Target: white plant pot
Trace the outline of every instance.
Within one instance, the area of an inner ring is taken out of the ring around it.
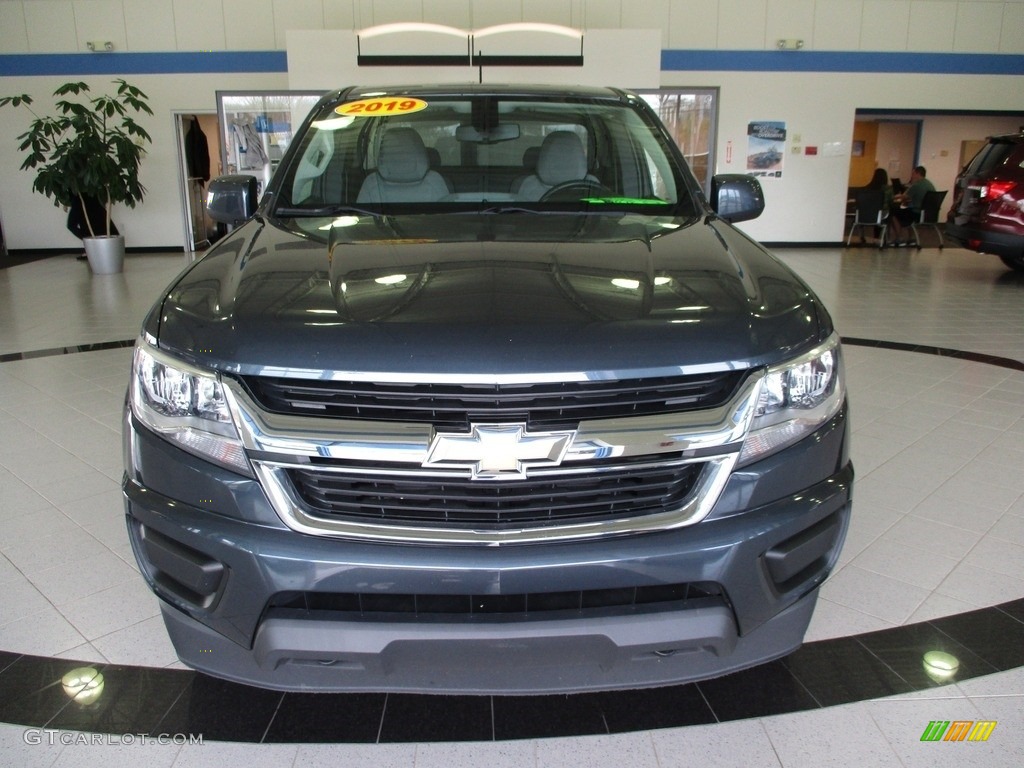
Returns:
[[[85,237],[83,241],[90,268],[94,274],[113,274],[122,272],[123,268],[125,252],[125,243],[123,235],[115,235],[113,236]]]

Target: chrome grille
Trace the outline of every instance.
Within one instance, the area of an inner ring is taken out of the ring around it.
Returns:
[[[469,422],[497,422],[520,421],[533,430],[575,425],[581,421],[683,412],[715,407],[729,400],[746,374],[743,370],[683,376],[619,380],[604,380],[519,384],[439,384],[319,380],[285,377],[249,376],[242,380],[248,392],[262,408],[273,413],[388,422],[427,423],[439,428],[468,428]]]
[[[761,385],[761,371],[748,371],[594,381],[571,373],[562,377],[451,379],[431,384],[361,380],[355,383],[315,382],[336,394],[351,385],[357,394],[349,405],[283,405],[284,414],[257,400],[250,387],[254,381],[283,382],[292,393],[314,381],[313,377],[225,379],[227,397],[237,411],[241,437],[256,476],[281,520],[290,528],[306,534],[368,540],[498,546],[535,542],[579,540],[679,528],[700,522],[712,511],[735,465]],[[559,456],[536,456],[523,445],[569,431],[572,439]],[[485,439],[473,430],[490,425],[510,428],[499,440]],[[435,456],[440,436],[461,450]]]
[[[508,527],[560,525],[663,514],[681,508],[701,474],[703,463],[676,463],[663,460],[657,463],[628,463],[599,471],[560,472],[548,477],[482,482],[455,476],[384,475],[352,472],[342,468],[288,468],[286,472],[309,515],[325,519],[341,519],[389,525],[412,525],[500,530]]]

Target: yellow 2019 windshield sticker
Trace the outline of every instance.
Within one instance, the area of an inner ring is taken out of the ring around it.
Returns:
[[[348,116],[376,117],[392,115],[408,114],[422,110],[428,106],[427,102],[417,98],[407,97],[383,97],[358,100],[340,105],[335,110],[337,114]]]

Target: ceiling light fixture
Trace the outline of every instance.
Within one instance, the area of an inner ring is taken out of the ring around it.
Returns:
[[[358,36],[363,39],[368,39],[382,35],[398,33],[414,33],[418,32],[444,34],[459,37],[468,37],[469,31],[445,25],[417,22],[399,22],[370,27],[358,31]]]
[[[583,31],[559,25],[540,23],[522,22],[520,23],[509,23],[492,26],[473,32],[474,38],[478,39],[493,35],[514,32],[533,32],[553,34],[580,40],[583,36]]]

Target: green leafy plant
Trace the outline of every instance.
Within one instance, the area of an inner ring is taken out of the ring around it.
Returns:
[[[116,94],[92,96],[88,85],[83,82],[66,83],[54,91],[56,114],[40,117],[30,107],[34,100],[28,95],[0,97],[0,106],[25,107],[35,118],[26,132],[17,137],[20,142],[19,150],[26,153],[21,169],[36,171],[32,189],[53,200],[56,206],[70,206],[77,197],[85,209],[85,199],[92,197],[105,208],[105,231],[95,232],[91,221],[86,220],[91,236],[109,235],[111,230],[111,210],[114,203],[121,203],[133,209],[144,197],[145,189],[139,181],[139,168],[151,136],[134,119],[138,113],[154,114],[147,102],[148,97],[138,88],[118,78]]]

